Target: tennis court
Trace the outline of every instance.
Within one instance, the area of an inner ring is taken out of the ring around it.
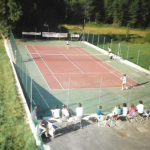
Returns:
[[[41,73],[43,77],[47,83],[50,89],[50,90],[67,89],[77,89],[96,88],[100,88],[100,80],[102,77],[103,81],[102,88],[120,88],[121,84],[120,78],[122,75],[122,73],[115,69],[98,58],[94,55],[91,54],[82,48],[80,47],[71,47],[69,48],[65,47],[43,46],[26,46],[26,47],[30,54],[32,58],[35,62]],[[133,79],[128,78],[128,81],[127,86],[130,87],[131,85],[131,80]],[[132,82],[133,86],[137,86],[140,84],[135,81]]]
[[[33,106],[37,105],[39,109],[39,114],[45,117],[51,116],[50,109],[54,108],[55,104],[58,104],[60,109],[62,104],[64,104],[72,110],[73,114],[75,114],[75,109],[80,102],[84,109],[84,114],[88,114],[95,113],[95,112],[100,104],[103,108],[103,112],[111,112],[114,106],[119,103],[122,106],[123,103],[127,103],[129,107],[130,103],[138,104],[138,99],[142,99],[148,109],[150,106],[149,98],[150,96],[149,88],[150,86],[149,79],[146,74],[142,72],[137,69],[127,65],[119,61],[112,61],[108,60],[107,56],[101,52],[83,42],[70,42],[70,46],[68,50],[66,46],[66,41],[48,41],[21,40],[17,40],[17,46],[23,59],[24,66],[23,67],[24,72],[20,72],[23,78],[23,82],[29,85],[30,81],[28,77],[32,78],[32,104]],[[127,90],[121,91],[121,82],[120,78],[125,72],[127,75],[127,87],[134,87]],[[28,88],[25,90],[29,92],[30,88]],[[27,70],[29,72],[26,77]]]

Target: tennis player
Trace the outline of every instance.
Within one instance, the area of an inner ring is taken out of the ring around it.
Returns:
[[[67,50],[69,47],[69,41],[67,39],[66,46],[67,44]]]
[[[111,48],[109,46],[108,49],[108,58],[111,52]]]
[[[124,76],[120,78],[122,81],[121,87],[122,86],[121,90],[128,89],[128,87],[126,87],[127,79],[126,74],[124,74]]]

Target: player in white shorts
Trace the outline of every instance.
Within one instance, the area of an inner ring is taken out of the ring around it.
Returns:
[[[124,76],[120,78],[122,81],[121,87],[122,86],[121,90],[128,89],[128,87],[126,87],[127,78],[125,73]]]
[[[108,49],[108,58],[111,52],[111,48],[109,46]]]
[[[69,47],[69,41],[67,39],[66,46],[67,44],[67,50]]]

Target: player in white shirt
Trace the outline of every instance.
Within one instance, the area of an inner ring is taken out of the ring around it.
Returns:
[[[76,109],[76,116],[83,116],[83,108],[81,104],[79,103],[77,108]]]
[[[128,89],[128,87],[126,87],[127,79],[126,74],[124,74],[124,76],[120,78],[122,81],[121,87],[122,86],[121,90]]]
[[[108,59],[109,57],[109,56],[111,52],[111,48],[109,46],[108,49]]]
[[[67,44],[67,50],[69,47],[69,41],[67,39],[66,46]]]

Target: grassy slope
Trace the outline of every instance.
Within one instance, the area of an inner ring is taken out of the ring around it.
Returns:
[[[85,35],[86,39],[85,37],[86,42],[88,37],[88,42],[93,43],[91,44],[97,45],[98,35],[100,35],[101,44],[100,41],[98,46],[107,50],[108,46],[111,46],[112,50],[113,53],[117,54],[119,48],[120,49],[121,49],[122,56],[124,59],[128,59],[130,61],[143,67],[144,68],[149,70],[150,64],[150,44],[146,43],[144,38],[145,38],[147,32],[146,30],[144,31],[137,29],[130,29],[130,31],[129,33],[131,38],[129,42],[124,41],[126,34],[126,28],[124,27],[117,28],[110,25],[106,25],[102,26],[93,24],[86,24],[84,28]],[[74,25],[64,25],[64,27],[68,29],[70,33],[80,33],[81,35],[82,29],[82,25],[78,26]],[[103,45],[103,36],[108,37],[112,36],[116,37],[115,42],[113,39],[112,42],[112,46],[111,43],[111,38],[106,38],[104,48]],[[94,39],[92,42],[93,36],[94,33]],[[119,42],[121,46],[119,47]],[[138,54],[139,52],[139,56],[138,58]],[[88,33],[89,34],[89,38],[88,35]],[[129,51],[128,49],[129,46]]]
[[[36,149],[35,142],[33,135],[29,127],[25,122],[23,118],[25,114],[25,111],[22,102],[22,100],[18,98],[17,93],[15,88],[15,84],[14,77],[10,62],[5,50],[4,46],[1,39],[0,41],[0,127],[0,150],[5,150],[3,149],[10,150],[8,149],[17,150],[34,150]]]

